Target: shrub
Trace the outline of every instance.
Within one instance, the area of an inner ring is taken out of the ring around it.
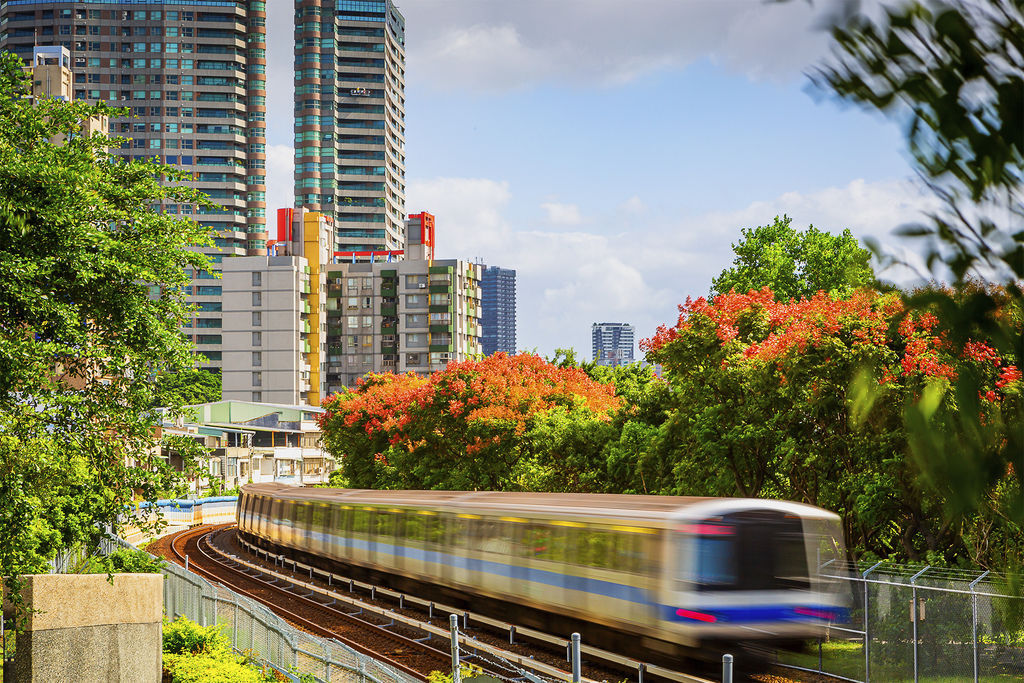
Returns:
[[[244,664],[227,649],[220,649],[210,652],[203,652],[197,655],[189,654],[163,654],[163,666],[166,672],[171,674],[171,683],[259,683],[275,680],[264,675],[260,670]]]
[[[214,653],[220,651],[228,652],[228,642],[218,626],[203,627],[184,617],[180,617],[173,622],[165,622],[163,630],[163,652],[167,655]]]
[[[89,557],[80,568],[80,573],[93,574],[136,573],[159,573],[166,562],[141,550],[120,549],[104,557]]]

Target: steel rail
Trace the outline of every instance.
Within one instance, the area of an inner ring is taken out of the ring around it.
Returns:
[[[253,600],[264,605],[280,616],[319,636],[334,639],[361,653],[375,658],[419,680],[426,681],[427,675],[345,636],[341,635],[282,606],[270,599],[255,595],[235,582],[228,581],[205,568],[189,561],[189,570],[211,581],[225,585]],[[385,629],[380,626],[354,617],[264,581],[247,573],[223,564],[201,549],[197,538],[197,548],[206,560],[212,562],[225,571],[270,588],[292,600],[297,600],[361,628],[369,629],[377,635],[432,657],[437,657],[441,663],[440,670],[446,670],[448,654]],[[170,546],[172,551],[184,565],[186,554],[177,547],[180,540],[184,546],[193,537],[204,537],[231,525],[223,525],[213,530],[201,527],[180,532],[171,540]]]

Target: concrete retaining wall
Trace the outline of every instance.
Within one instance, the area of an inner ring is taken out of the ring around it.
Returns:
[[[114,574],[112,585],[105,575],[48,574],[27,576],[23,595],[34,611],[28,618],[26,629],[17,635],[16,650],[11,680],[5,670],[5,680],[29,683],[54,683],[86,681],[136,683],[160,682],[161,678],[162,574]]]

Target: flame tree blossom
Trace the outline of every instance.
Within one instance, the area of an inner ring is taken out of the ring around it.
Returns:
[[[843,517],[848,544],[858,552],[922,560],[942,553],[947,561],[991,562],[999,533],[1008,552],[1021,553],[1019,530],[1012,527],[995,491],[983,513],[951,519],[942,515],[947,500],[928,487],[908,442],[904,408],[909,405],[931,405],[932,410],[979,412],[992,428],[992,448],[998,448],[1000,430],[1009,429],[1004,415],[1019,415],[1022,382],[1018,359],[1001,356],[986,340],[974,339],[958,346],[948,340],[936,310],[907,309],[900,294],[861,290],[844,297],[820,292],[808,298],[777,301],[768,288],[685,300],[675,326],[663,326],[641,344],[650,361],[662,364],[678,405],[660,432],[658,447],[663,462],[673,463],[669,492],[693,495],[735,495],[800,500],[837,511]],[[966,398],[951,389],[969,378],[975,392]],[[1020,311],[1001,311],[997,315],[1018,317]],[[1013,486],[1009,478],[999,486]]]
[[[560,368],[536,356],[496,354],[479,361],[451,362],[446,369],[425,378],[410,374],[369,374],[355,387],[324,399],[325,413],[318,418],[329,450],[342,458],[344,473],[350,485],[369,488],[450,489],[519,489],[520,462],[532,455],[531,431],[541,417],[553,411],[568,412],[580,418],[607,424],[621,404],[613,385],[595,382],[581,368]]]

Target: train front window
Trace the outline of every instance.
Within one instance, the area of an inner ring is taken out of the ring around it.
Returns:
[[[696,582],[704,586],[713,586],[720,587],[735,584],[737,576],[736,550],[733,536],[701,536],[696,539]]]
[[[800,518],[769,510],[753,510],[733,513],[681,526],[679,530],[687,540],[679,544],[681,556],[678,563],[681,578],[701,591],[726,591],[810,589],[806,539]]]

